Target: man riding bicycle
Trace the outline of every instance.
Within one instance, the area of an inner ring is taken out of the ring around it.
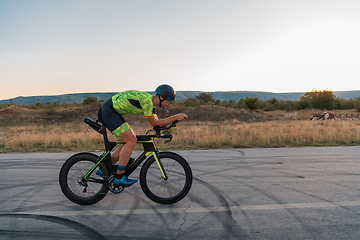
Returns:
[[[165,109],[173,103],[177,94],[170,85],[164,84],[157,87],[153,96],[146,92],[131,90],[121,92],[115,95],[101,106],[98,113],[98,118],[112,133],[116,137],[121,141],[127,142],[122,146],[118,148],[112,153],[111,158],[113,164],[118,163],[116,176],[114,180],[114,185],[132,185],[138,181],[135,179],[130,179],[123,174],[133,151],[137,143],[137,139],[135,134],[129,125],[121,115],[132,114],[141,115],[142,113],[152,126],[158,126],[162,127],[168,125],[176,120],[181,121],[186,119],[187,115],[183,113],[177,114],[164,119],[159,119],[155,113],[155,108],[158,107]],[[103,175],[100,169],[96,173],[101,176]]]

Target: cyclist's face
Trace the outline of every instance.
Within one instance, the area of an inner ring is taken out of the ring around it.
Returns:
[[[162,100],[161,107],[165,109],[166,108],[172,104],[167,100],[164,100],[163,102]]]

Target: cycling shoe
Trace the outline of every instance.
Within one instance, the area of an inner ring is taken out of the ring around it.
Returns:
[[[96,172],[97,175],[101,177],[103,177],[103,171],[102,173],[101,169],[98,169]]]
[[[135,179],[130,179],[126,176],[121,176],[123,177],[119,180],[115,178],[113,181],[114,185],[122,185],[129,186],[139,181]]]
[[[98,169],[96,172],[97,175],[101,177],[103,177],[103,171],[102,173],[101,169]],[[116,173],[118,166],[119,165],[113,164],[113,168],[114,174]]]

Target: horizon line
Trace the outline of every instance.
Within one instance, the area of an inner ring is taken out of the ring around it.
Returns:
[[[175,92],[205,92],[209,93],[224,92],[244,92],[265,93],[281,94],[296,93],[302,93],[311,92],[309,91],[288,91],[282,92],[284,91],[278,92],[264,91],[258,90],[260,91],[248,90],[223,90],[211,91],[191,90],[179,90]],[[46,97],[51,96],[72,95],[78,94],[99,93],[117,93],[117,91],[92,91],[88,92],[77,92],[69,93],[49,94],[35,95],[19,96],[10,98],[0,99],[0,101],[3,101],[10,100],[18,98],[35,97]],[[353,92],[360,91],[360,90],[331,90],[331,89],[328,91],[337,92]],[[154,90],[149,91],[147,90],[141,90],[139,91],[150,92],[154,92]]]

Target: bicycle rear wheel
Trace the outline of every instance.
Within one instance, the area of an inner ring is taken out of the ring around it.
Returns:
[[[140,176],[140,181],[141,187],[146,196],[155,202],[162,204],[170,204],[175,203],[179,201],[185,197],[188,193],[191,187],[192,183],[192,172],[190,167],[186,160],[177,154],[170,152],[163,152],[159,154],[159,159],[167,175],[168,179],[164,179],[156,161],[153,156],[146,161],[141,169]]]
[[[73,156],[68,159],[63,165],[60,172],[59,177],[59,181],[61,189],[65,196],[70,200],[75,203],[82,205],[88,205],[93,204],[98,202],[105,197],[109,189],[108,188],[107,183],[105,184],[87,181],[83,179],[86,174],[91,170],[98,161],[98,157],[96,155],[88,153],[81,153]],[[89,177],[90,178],[101,181],[104,180],[108,180],[109,176],[108,171],[106,167],[104,162],[101,162],[97,168],[92,173]],[[99,166],[104,175],[103,179],[95,173]]]

